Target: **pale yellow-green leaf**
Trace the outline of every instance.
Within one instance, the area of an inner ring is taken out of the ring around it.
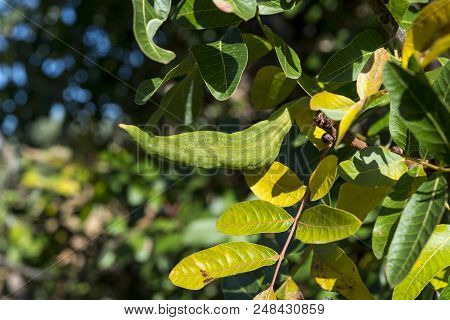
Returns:
[[[410,57],[414,55],[421,63],[424,67],[437,57],[448,49],[450,45],[450,1],[446,0],[437,0],[432,2],[422,9],[416,17],[411,28],[408,30],[403,48],[402,59],[403,68],[407,68]]]
[[[366,98],[356,103],[352,106],[350,108],[341,119],[338,130],[338,136],[335,144],[336,146],[340,144],[348,130],[363,109],[366,102]]]
[[[270,289],[265,290],[257,295],[258,296],[255,296],[253,300],[277,300],[277,298],[273,289],[269,288]]]
[[[334,245],[328,245],[324,246],[314,246],[314,253],[311,268],[311,274],[319,286],[328,291],[338,292],[348,299],[353,300],[373,300],[374,298],[365,285],[362,280],[355,264],[345,253],[342,249]]]
[[[361,226],[361,222],[357,217],[352,214],[340,209],[334,208],[324,205],[318,205],[306,210],[301,214],[296,232],[296,237],[300,240],[305,243],[321,244],[328,243],[344,239],[356,233]]]
[[[334,120],[341,120],[346,113],[356,103],[352,100],[342,95],[332,93],[324,91],[314,95],[311,99],[310,104],[311,110],[316,111],[321,111],[325,113],[328,117]]]
[[[255,270],[264,266],[269,266],[275,263],[279,257],[275,251],[267,247],[255,244],[243,242],[231,242],[233,243],[221,244],[213,247],[193,254],[180,261],[172,270],[169,276],[170,281],[176,286],[192,290],[197,290],[202,288],[207,284],[216,279],[230,276]]]
[[[283,300],[303,300],[304,298],[302,293],[300,289],[293,279],[289,276],[283,283],[276,291],[276,295],[278,299]]]
[[[293,217],[290,215],[283,209],[268,202],[259,200],[255,200],[253,201],[242,202],[233,205],[220,216],[217,222],[216,227],[219,232],[232,235],[249,235],[261,233],[274,233],[283,232],[289,229],[293,222]]]
[[[379,48],[381,49],[376,50],[374,54],[370,60],[366,64],[362,71],[358,76],[357,81],[357,88],[358,96],[362,99],[366,98],[378,92],[383,82],[382,74],[384,65],[390,58],[388,51],[383,48]]]
[[[430,282],[433,287],[436,291],[438,291],[448,286],[448,282],[450,271],[448,268],[441,271],[436,275],[434,277]]]
[[[434,231],[424,247],[409,273],[394,289],[393,296],[392,298],[396,300],[406,300],[415,299],[421,292],[426,285],[440,272],[444,269],[450,266],[450,225],[439,225],[435,227]]]
[[[267,167],[245,172],[245,177],[247,184],[255,195],[260,199],[282,207],[288,207],[294,205],[302,199],[306,191],[306,187],[293,171],[279,162],[276,161]]]
[[[376,208],[388,194],[391,190],[391,186],[367,187],[361,186],[346,182],[340,187],[338,199],[336,207],[351,213],[358,217],[362,221],[364,221],[370,211]]]
[[[289,106],[293,106],[289,109],[294,111],[292,113],[296,123],[300,130],[313,144],[319,151],[323,150],[327,146],[322,142],[321,138],[325,131],[321,128],[318,127],[313,124],[313,119],[316,113],[310,109],[310,98],[306,97],[301,98],[293,101],[285,105]]]
[[[330,155],[320,161],[318,165],[311,175],[309,180],[310,196],[310,201],[315,201],[320,199],[326,195],[330,190],[334,183],[336,177],[338,160],[336,156]]]

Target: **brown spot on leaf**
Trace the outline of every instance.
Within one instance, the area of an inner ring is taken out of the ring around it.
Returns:
[[[207,278],[203,280],[203,282],[205,285],[213,281],[215,279],[211,278]]]

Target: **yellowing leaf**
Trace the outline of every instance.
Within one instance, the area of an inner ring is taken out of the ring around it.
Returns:
[[[446,0],[437,0],[432,2],[419,12],[414,21],[412,26],[408,31],[403,47],[402,60],[403,67],[407,68],[410,57],[414,55],[421,63],[424,68],[427,65],[439,55],[447,50],[450,46],[450,1]]]
[[[338,136],[335,144],[336,146],[340,144],[348,130],[350,128],[354,121],[363,109],[366,102],[366,100],[360,100],[360,101],[356,103],[352,106],[349,109],[344,115],[341,120],[339,124],[338,132]]]
[[[301,241],[305,243],[322,244],[336,241],[344,239],[356,233],[361,225],[361,221],[353,215],[343,210],[334,208],[324,205],[317,205],[306,210],[301,214],[296,232],[296,237]]]
[[[283,232],[289,229],[293,222],[293,217],[284,210],[268,202],[259,200],[254,200],[235,204],[223,213],[219,218],[216,225],[218,231],[226,234],[235,235],[249,235],[261,233],[272,233]]]
[[[323,150],[327,146],[322,142],[321,138],[325,132],[324,130],[318,127],[313,124],[313,119],[316,113],[310,109],[310,99],[306,97],[301,98],[293,101],[286,104],[286,105],[290,110],[294,110],[293,116],[297,125],[301,131],[314,145],[319,151]]]
[[[288,207],[294,205],[302,199],[306,191],[306,187],[293,171],[284,165],[276,161],[269,166],[256,170],[245,172],[245,178],[248,185],[254,194],[260,199],[282,207]]]
[[[276,292],[276,295],[278,299],[283,300],[303,300],[304,298],[302,293],[299,287],[298,286],[291,277],[287,277],[289,278],[280,286]]]
[[[315,201],[320,199],[326,195],[330,190],[334,183],[336,177],[338,160],[336,156],[330,155],[320,161],[320,162],[316,168],[313,172],[310,177],[309,186],[311,194],[310,195],[310,200]]]
[[[233,243],[221,244],[213,247],[193,254],[183,259],[174,267],[169,276],[170,281],[175,285],[184,288],[192,290],[197,290],[202,288],[215,279],[252,271],[264,266],[269,266],[275,263],[278,259],[278,254],[273,250],[267,247],[255,244],[243,242],[231,242]]]
[[[348,299],[355,300],[373,300],[374,298],[368,290],[361,278],[355,264],[345,253],[342,249],[334,245],[328,245],[324,246],[315,246],[311,270],[311,274],[319,286],[328,291],[336,291],[340,293]]]
[[[367,214],[378,206],[391,190],[391,186],[369,187],[365,187],[346,182],[340,187],[338,199],[336,207],[351,213],[358,217],[363,222],[367,216]]]
[[[423,289],[433,278],[437,274],[444,269],[450,266],[450,225],[438,225],[435,229],[419,256],[408,275],[394,288],[393,296],[392,298],[396,300],[402,300],[415,299]]]
[[[255,296],[253,300],[277,300],[275,293],[273,290],[274,289],[268,288],[270,289],[265,290],[257,295],[258,296]]]
[[[430,282],[433,287],[436,291],[438,291],[448,286],[448,282],[450,271],[448,268],[441,271],[436,275],[434,277]]]
[[[342,95],[332,93],[324,91],[314,95],[311,99],[310,104],[311,110],[324,112],[328,117],[334,120],[341,120],[346,113],[355,103],[354,101]]]
[[[390,57],[389,53],[383,48],[379,48],[381,49],[376,50],[373,56],[367,63],[360,74],[358,75],[357,82],[357,90],[360,100],[366,98],[378,92],[383,82],[382,74],[383,72],[383,68],[386,62],[389,61]]]

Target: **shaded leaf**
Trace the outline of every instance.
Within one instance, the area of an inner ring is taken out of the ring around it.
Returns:
[[[298,286],[295,282],[290,276],[277,290],[276,293],[277,298],[281,300],[304,300],[303,294]]]
[[[273,289],[270,288],[260,293],[256,296],[255,296],[253,300],[277,300],[275,293],[273,290]]]
[[[397,109],[393,103],[390,107],[389,124],[389,132],[392,138],[397,145],[403,150],[405,154],[410,155],[418,151],[419,147],[418,142],[415,138],[410,130],[406,126],[403,120],[398,112],[398,107]]]
[[[442,270],[450,266],[450,225],[437,225],[430,237],[407,276],[394,288],[393,299],[398,300],[415,299],[436,274]]]
[[[294,205],[302,199],[306,191],[306,187],[293,171],[284,165],[276,161],[269,166],[253,171],[245,171],[245,177],[247,184],[254,194],[260,199],[282,207],[288,207]]]
[[[450,106],[450,62],[447,62],[440,70],[438,74],[436,76],[435,80],[432,85],[433,88],[438,95],[444,103],[448,106]]]
[[[361,278],[355,264],[345,253],[342,249],[334,245],[327,245],[323,246],[315,246],[313,251],[314,253],[311,268],[311,275],[319,286],[325,290],[338,292],[342,294],[345,298],[353,300],[373,300],[374,298],[368,290]]]
[[[273,250],[267,247],[255,244],[242,242],[231,242],[233,243],[221,244],[213,247],[193,254],[180,261],[171,271],[169,278],[174,285],[191,290],[197,290],[202,288],[207,284],[216,279],[251,271],[266,266],[274,264],[278,259],[278,254]]]
[[[368,137],[372,137],[376,135],[384,130],[389,127],[389,121],[390,113],[388,112],[385,114],[370,126],[367,132]]]
[[[218,231],[226,234],[235,235],[249,235],[263,233],[274,233],[283,232],[289,229],[293,222],[293,217],[284,210],[268,202],[259,200],[254,200],[235,204],[225,211],[219,218],[216,225]]]
[[[265,66],[258,71],[253,82],[251,90],[251,99],[253,104],[256,109],[269,109],[274,107],[281,103],[289,96],[296,85],[295,81],[286,77],[282,69],[276,66]]]
[[[421,184],[417,191],[411,197],[402,213],[398,226],[395,232],[387,255],[386,274],[389,283],[394,286],[401,282],[407,275],[421,252],[442,215],[445,209],[445,204],[447,200],[447,184],[445,178],[439,175],[434,175],[427,181]]]
[[[226,13],[233,13],[246,21],[254,17],[256,13],[256,0],[213,0],[214,4],[222,11]]]
[[[322,91],[322,89],[319,85],[316,79],[311,77],[306,74],[302,72],[301,78],[297,79],[298,83],[307,94],[311,97],[318,93]]]
[[[320,199],[326,195],[330,190],[334,183],[336,177],[338,160],[336,156],[330,155],[320,161],[318,165],[311,175],[309,180],[310,198],[311,201],[315,201]]]
[[[408,168],[405,163],[404,158],[384,148],[378,147],[368,147],[359,151],[349,160],[341,162],[338,169],[339,175],[347,181],[362,186],[370,187],[383,186],[390,186],[396,183],[396,182]]]
[[[379,35],[375,30],[366,30],[355,37],[350,44],[335,53],[328,61],[318,75],[318,80],[322,82],[344,82],[357,80],[359,74],[375,50],[376,50],[384,45],[384,41],[381,35]]]
[[[322,244],[336,241],[344,239],[356,233],[361,225],[361,221],[353,215],[343,210],[334,208],[324,205],[319,205],[308,209],[303,212],[300,217],[296,233],[296,238],[305,243]]]
[[[272,50],[272,45],[265,39],[257,35],[248,33],[243,33],[242,35],[248,50],[248,65],[258,60],[267,54]]]
[[[386,5],[389,11],[390,11],[392,15],[399,24],[403,21],[403,17],[406,13],[408,10],[410,4],[410,0],[390,0]]]
[[[358,76],[357,81],[357,88],[358,96],[362,99],[366,98],[378,92],[383,82],[382,74],[384,65],[390,58],[390,54],[383,48],[381,48],[376,50],[372,57],[366,64],[361,72]]]
[[[323,111],[326,115],[328,117],[334,120],[341,120],[349,109],[356,103],[345,96],[340,95],[332,93],[325,91],[313,95],[310,102],[311,110],[318,111]]]

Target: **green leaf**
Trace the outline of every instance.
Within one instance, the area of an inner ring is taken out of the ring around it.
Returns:
[[[391,103],[390,107],[389,124],[389,131],[393,140],[405,153],[405,154],[410,155],[418,151],[419,147],[418,143],[410,130],[406,126],[403,120],[398,112],[398,108],[397,108]]]
[[[397,22],[397,23],[401,23],[403,21],[403,17],[408,10],[410,4],[410,0],[390,0],[386,5],[388,9]]]
[[[193,122],[193,118],[198,114],[203,102],[203,90],[202,81],[195,67],[193,71],[185,78],[171,88],[164,96],[161,103],[161,107],[166,111],[167,115],[175,121],[190,125]]]
[[[365,187],[346,182],[340,187],[338,199],[336,207],[353,214],[361,221],[365,220],[369,212],[376,208],[386,196],[389,192],[391,188],[390,186],[371,187]]]
[[[333,155],[329,155],[320,161],[316,168],[311,175],[309,180],[310,198],[311,201],[316,201],[324,197],[331,189],[334,183],[336,177],[337,171],[337,165],[338,161],[337,157]]]
[[[271,0],[257,0],[258,7],[260,16],[261,15],[271,15],[279,13],[290,10],[291,9],[298,3],[303,0],[275,0],[277,1]]]
[[[176,286],[192,290],[197,290],[216,279],[247,272],[255,270],[264,266],[269,266],[275,263],[279,257],[275,251],[267,247],[255,244],[243,242],[231,242],[233,243],[221,244],[213,247],[193,254],[183,259],[174,267],[169,276],[170,281]]]
[[[353,215],[343,210],[334,208],[324,205],[319,205],[308,209],[303,212],[300,217],[296,234],[297,239],[305,243],[322,244],[341,240],[347,238],[356,233],[361,225],[361,221]]]
[[[260,293],[256,296],[255,296],[253,300],[277,300],[275,293],[273,290],[273,289],[270,288]]]
[[[334,120],[341,120],[345,114],[355,103],[354,101],[344,96],[328,92],[329,91],[324,91],[314,95],[311,99],[310,104],[311,110],[324,112],[326,116]]]
[[[293,222],[293,217],[284,210],[268,202],[259,200],[254,200],[235,204],[227,210],[219,217],[216,227],[219,232],[232,235],[249,235],[263,233],[274,233],[283,232],[289,229]]]
[[[394,288],[393,299],[398,300],[415,299],[429,282],[433,279],[434,276],[442,270],[450,266],[450,225],[437,225],[434,230],[408,275]]]
[[[385,66],[383,75],[384,79],[384,83],[389,92],[391,103],[391,111],[396,110],[402,119],[406,127],[411,131],[422,146],[440,158],[450,162],[450,146],[449,141],[450,137],[448,128],[450,128],[450,111],[448,107],[444,105],[429,85],[393,63],[389,63]]]
[[[383,68],[386,62],[389,61],[390,57],[389,53],[383,48],[381,48],[376,50],[370,60],[366,64],[361,72],[358,76],[357,81],[357,88],[358,96],[362,99],[367,98],[377,93],[383,83],[382,72],[383,72]]]
[[[376,135],[384,130],[389,127],[389,121],[390,113],[388,112],[385,114],[370,126],[367,132],[368,137],[372,137]]]
[[[345,298],[353,300],[373,300],[374,298],[368,290],[361,278],[355,264],[345,253],[342,249],[334,245],[326,245],[324,246],[315,246],[313,251],[314,253],[311,268],[311,275],[319,286],[325,290],[330,291],[335,291],[341,293]]]
[[[439,175],[434,175],[427,181],[421,184],[417,191],[411,197],[401,215],[399,223],[394,235],[388,252],[386,268],[386,274],[388,281],[391,285],[397,285],[406,277],[429,238],[442,215],[445,210],[445,204],[447,200],[447,184],[445,178]]]
[[[385,41],[383,39],[376,31],[371,30],[367,30],[356,36],[350,44],[337,52],[330,58],[318,75],[318,80],[322,82],[342,82],[355,81],[363,68],[375,50],[383,46]]]
[[[272,49],[272,45],[265,39],[257,35],[248,33],[243,33],[242,35],[248,50],[248,65],[252,64],[269,53]]]
[[[274,107],[281,103],[289,96],[296,85],[295,81],[286,77],[281,68],[276,66],[265,66],[258,71],[253,82],[251,90],[251,99],[253,104],[256,109],[269,109]]]
[[[441,292],[439,296],[439,300],[450,300],[450,285],[447,284],[447,288],[446,286]]]
[[[167,17],[168,12],[170,9],[170,1],[155,1],[156,11],[147,0],[132,0],[134,11],[134,22],[133,26],[135,37],[139,46],[146,56],[155,61],[166,64],[175,58],[175,53],[171,51],[162,48],[156,45],[153,40],[156,33]]]
[[[175,25],[183,28],[199,30],[229,26],[241,22],[241,18],[233,14],[224,13],[214,5],[213,1],[197,0],[181,0],[178,4],[171,17]]]
[[[376,219],[372,235],[372,248],[375,256],[380,259],[384,256],[389,243],[395,230],[395,226],[406,204],[408,199],[427,178],[426,174],[422,166],[418,165],[410,169],[405,173],[402,176],[394,187],[390,194],[385,198],[381,206],[378,217]]]
[[[182,60],[179,64],[174,67],[162,78],[153,78],[145,81],[141,83],[137,90],[135,98],[135,104],[142,105],[149,101],[159,88],[170,80],[177,77],[188,74],[192,67],[192,60],[190,57]]]
[[[197,45],[192,47],[191,51],[198,66],[201,74],[209,90],[217,100],[222,101],[227,100],[233,93],[236,89],[240,81],[248,60],[248,51],[241,34],[239,30],[235,28],[230,28],[225,34],[221,40],[205,45]]]
[[[267,37],[272,43],[278,58],[278,60],[282,68],[285,73],[287,78],[294,79],[298,79],[302,74],[302,70],[300,60],[296,52],[289,46],[284,42],[282,38],[272,31],[269,27],[265,26],[265,32]]]
[[[396,183],[396,182],[408,168],[403,157],[391,152],[385,148],[377,147],[368,147],[359,151],[349,160],[344,161],[340,163],[338,171],[339,175],[347,181],[362,186],[370,187],[383,186],[390,186]]]
[[[245,177],[247,184],[254,194],[260,199],[271,203],[277,206],[286,207],[292,206],[302,199],[306,191],[306,187],[293,171],[279,162],[275,161],[269,166],[257,170],[245,172]]]
[[[437,74],[432,86],[435,91],[444,103],[448,106],[450,106],[450,62],[447,62],[440,70],[438,74]]]
[[[254,17],[256,13],[256,0],[213,0],[213,1],[217,8],[226,13],[233,13],[246,21]]]
[[[269,118],[256,124],[245,130],[230,134],[212,131],[201,131],[184,133],[170,136],[157,136],[143,131],[135,126],[122,124],[118,125],[123,129],[137,142],[146,153],[159,156],[166,159],[184,164],[205,168],[216,168],[221,167],[237,169],[254,169],[267,166],[273,162],[278,155],[284,137],[292,125],[291,109],[285,107],[275,111]]]
[[[295,282],[291,277],[288,277],[284,283],[277,289],[276,294],[277,298],[281,300],[304,300],[303,294],[298,286]]]
[[[301,76],[297,81],[297,82],[307,94],[311,97],[318,93],[322,91],[322,89],[315,78],[311,77],[304,73],[303,72]]]

